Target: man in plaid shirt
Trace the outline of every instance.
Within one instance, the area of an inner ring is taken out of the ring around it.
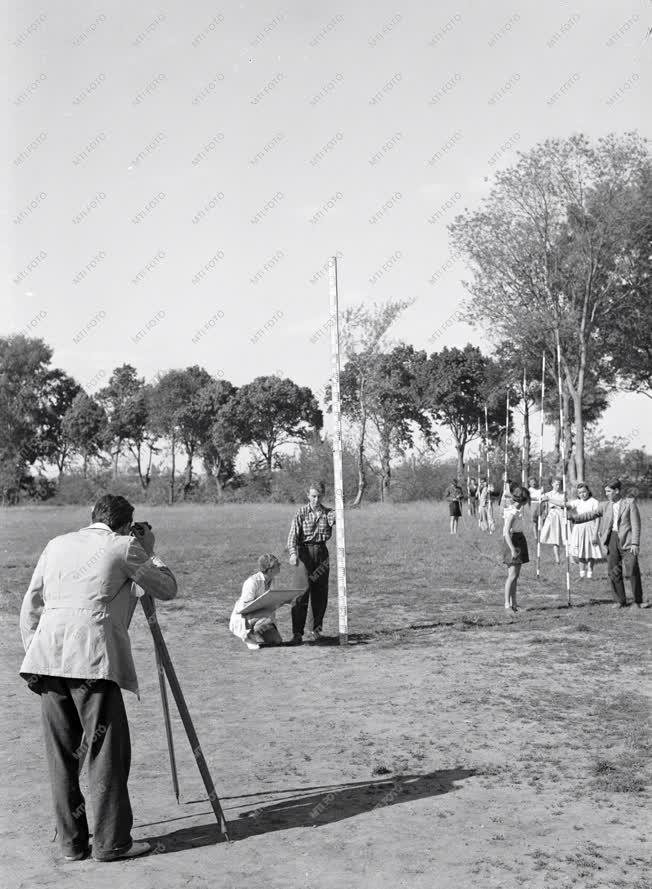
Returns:
[[[335,512],[322,505],[321,501],[324,491],[323,483],[311,484],[308,490],[308,504],[300,508],[292,521],[287,542],[290,564],[296,566],[299,560],[304,564],[308,575],[308,588],[295,600],[291,609],[293,636],[291,644],[297,645],[302,643],[308,608],[308,601],[310,600],[313,619],[312,639],[317,642],[321,638],[323,621],[328,599],[329,571],[329,554],[325,543],[331,538],[332,528],[335,523]]]

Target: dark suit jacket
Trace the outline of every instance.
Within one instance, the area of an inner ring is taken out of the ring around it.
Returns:
[[[626,549],[633,545],[639,546],[641,525],[640,514],[635,499],[628,497],[622,497],[619,502],[619,512],[617,528],[621,548]],[[609,538],[613,524],[613,504],[609,501],[602,501],[594,512],[579,516],[573,520],[578,523],[590,521],[599,517],[598,537],[603,546],[607,549]]]

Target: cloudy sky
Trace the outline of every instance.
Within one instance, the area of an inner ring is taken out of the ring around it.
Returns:
[[[64,18],[43,2],[14,2],[7,33],[10,112],[8,254],[3,333],[22,330],[43,338],[54,347],[54,359],[92,392],[104,385],[113,367],[129,361],[148,379],[161,370],[198,363],[237,384],[274,371],[319,390],[329,376],[329,338],[317,335],[329,315],[327,275],[320,273],[331,254],[340,256],[340,294],[342,305],[404,297],[415,300],[392,333],[425,350],[487,340],[462,314],[464,265],[449,263],[447,224],[462,208],[475,206],[491,185],[493,173],[539,141],[580,131],[591,137],[634,129],[648,134],[643,112],[645,93],[649,100],[650,2],[603,0],[536,2],[332,2],[133,3],[68,1]],[[617,395],[602,425],[606,433],[630,435],[633,445],[652,443],[649,399]]]

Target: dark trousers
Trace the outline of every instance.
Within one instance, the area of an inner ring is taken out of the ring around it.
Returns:
[[[132,846],[131,831],[133,820],[127,785],[131,758],[129,728],[121,690],[116,683],[106,680],[88,680],[41,676],[42,718],[58,835],[66,855],[82,852],[90,845],[85,801],[79,785],[79,775],[84,759],[88,758],[88,772],[94,819],[93,853],[95,857],[110,857],[112,853],[127,851]]]
[[[321,631],[328,600],[329,574],[329,555],[326,544],[314,544],[299,546],[298,556],[305,566],[308,574],[308,587],[304,593],[295,599],[291,610],[293,635],[302,636],[305,628],[309,600],[311,606],[313,622],[313,630]]]
[[[633,555],[629,550],[622,549],[619,541],[618,534],[612,531],[609,537],[607,562],[608,574],[611,584],[614,597],[617,602],[622,605],[626,604],[626,594],[622,575],[630,579],[635,603],[642,603],[642,585],[640,569],[637,556]]]

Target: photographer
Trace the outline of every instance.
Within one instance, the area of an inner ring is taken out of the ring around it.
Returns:
[[[150,851],[149,843],[133,843],[131,835],[133,820],[127,785],[131,754],[129,729],[121,688],[139,694],[128,629],[139,596],[143,591],[166,601],[175,597],[178,583],[167,567],[154,554],[154,535],[149,524],[132,525],[134,507],[122,496],[105,495],[94,504],[91,526],[51,539],[40,557],[21,607],[20,627],[26,655],[19,673],[41,698],[44,735],[58,833],[66,860],[81,860],[89,855],[89,835],[84,799],[79,786],[79,770],[88,752],[89,782],[94,814],[93,858],[102,862],[134,857]]]

